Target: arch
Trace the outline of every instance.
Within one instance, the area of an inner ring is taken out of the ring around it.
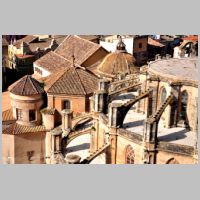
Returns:
[[[188,93],[185,89],[183,92],[182,90],[180,97],[181,95],[180,102],[180,106],[179,117],[179,121],[185,121],[183,122],[187,123],[187,113],[188,97]]]
[[[151,93],[150,95],[151,91],[147,90],[149,91],[142,92],[140,95],[126,103],[121,107],[119,109],[120,116],[119,123],[118,125],[123,126],[123,124],[127,114],[132,107],[138,102],[145,98],[149,98],[150,100]]]
[[[133,149],[131,145],[128,145],[125,150],[125,164],[134,164],[135,160],[135,154]]]
[[[84,116],[77,119],[74,119],[72,122],[72,130],[76,130],[77,127],[80,123],[81,125],[82,120],[84,122],[85,121],[86,122],[92,120],[93,120],[93,116],[87,116],[89,115],[85,116]]]
[[[171,158],[167,160],[166,164],[179,164],[179,163],[175,158]]]
[[[90,134],[91,136],[92,132],[91,129],[85,129],[87,130],[80,131],[70,132],[68,136],[63,138],[62,140],[62,144],[66,146],[70,144],[69,143],[78,137],[83,135]]]
[[[167,91],[165,87],[162,87],[160,90],[160,105],[162,105],[165,101],[167,97]]]

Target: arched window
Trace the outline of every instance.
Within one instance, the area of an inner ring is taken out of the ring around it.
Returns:
[[[187,119],[187,106],[188,98],[188,94],[186,90],[184,90],[181,94],[181,105],[179,115],[179,119],[182,120],[186,121]]]
[[[160,104],[162,105],[166,99],[167,95],[167,92],[165,88],[164,87],[161,89],[160,98]]]
[[[134,160],[135,156],[133,148],[129,145],[129,146],[126,147],[125,159],[125,163],[128,164],[134,164]]]
[[[179,163],[175,158],[171,158],[165,163],[168,164],[179,164]]]

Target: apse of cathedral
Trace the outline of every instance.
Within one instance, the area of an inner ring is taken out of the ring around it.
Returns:
[[[4,89],[2,102],[2,162],[6,164],[198,164],[198,77],[197,73],[198,51],[198,37],[194,35],[175,36],[165,35],[43,35],[25,35],[23,36],[4,36],[2,45],[3,53],[3,83]]]

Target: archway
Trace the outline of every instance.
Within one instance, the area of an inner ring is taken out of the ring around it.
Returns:
[[[178,118],[179,120],[178,119],[178,124],[185,127],[188,126],[187,110],[188,100],[188,93],[185,89],[181,94],[181,98],[179,99],[181,99],[179,103],[180,103],[180,106]]]
[[[93,117],[91,116],[87,116],[80,118],[76,120],[73,120],[72,123],[72,130],[76,131],[79,130],[85,129],[91,127],[92,127],[93,123]]]
[[[126,147],[125,154],[125,164],[134,164],[135,162],[135,154],[133,148],[132,149],[131,145],[129,145]]]
[[[183,91],[181,94],[181,106],[179,116],[180,119],[185,120],[186,120],[187,110],[188,95],[187,91]]]
[[[120,116],[121,114],[119,121],[120,121],[122,126],[130,131],[135,132],[135,130],[138,134],[142,134],[143,136],[144,122],[145,124],[146,115],[148,112],[148,110],[147,109],[146,114],[142,112],[138,112],[136,109],[135,105],[143,99],[146,98],[148,98],[148,102],[150,100],[149,95],[149,91],[145,91],[147,92],[142,93],[138,96],[132,100],[129,101],[123,105],[120,111]],[[153,105],[149,104],[149,108],[150,107]]]
[[[162,105],[165,101],[167,97],[167,92],[165,87],[162,87],[160,91],[160,105]]]

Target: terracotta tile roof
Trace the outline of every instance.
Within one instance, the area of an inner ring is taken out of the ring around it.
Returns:
[[[184,38],[180,38],[183,40],[192,41],[193,42],[197,42],[198,40],[198,35],[192,35]]]
[[[77,64],[81,65],[84,61],[85,61],[93,54],[99,49],[102,47],[100,45],[89,41],[84,39],[77,36],[69,35],[58,47],[55,51],[55,53],[60,54],[58,55],[62,56],[68,60],[72,61],[72,56],[74,55],[76,59]]]
[[[2,114],[2,120],[3,122],[10,121],[14,121],[15,119],[13,116],[12,110],[10,108],[9,110],[3,111]]]
[[[26,126],[20,125],[16,123],[15,123],[13,124],[12,124],[9,126],[3,129],[2,134],[10,134],[15,135],[24,134],[33,133],[44,132],[46,131],[45,126],[41,125],[37,126]]]
[[[149,37],[148,38],[148,44],[154,46],[160,47],[164,47],[166,45],[161,44],[160,42],[153,39]]]
[[[24,96],[28,96],[38,94],[40,94],[44,92],[41,82],[40,84],[38,81],[31,77],[31,75],[26,75],[14,83],[10,86],[9,86],[8,90],[12,93],[18,95]]]
[[[57,72],[59,70],[65,69],[71,66],[72,64],[71,62],[66,59],[65,59],[54,52],[52,51],[50,51],[50,52],[43,56],[34,63],[35,64],[38,66],[43,68],[50,72]]]
[[[60,45],[68,35],[53,35],[53,39],[55,39],[57,44]]]
[[[99,36],[95,35],[77,35],[80,37],[87,40],[92,41],[92,40],[99,39]]]
[[[39,38],[31,35],[29,35],[25,36],[25,37],[21,39],[16,41],[14,45],[15,46],[18,48],[20,48],[21,43],[24,42],[28,44],[38,39]]]
[[[38,49],[36,48],[40,48],[40,50],[44,50],[46,48],[50,47],[52,40],[52,39],[49,40],[48,38],[48,40],[39,42],[31,43],[29,45],[30,50],[33,52],[34,52]]]
[[[89,71],[80,67],[71,67],[66,70],[64,70],[53,75],[49,77],[49,80],[45,83],[46,85],[45,90],[49,93],[59,94],[74,95],[83,95],[92,94],[96,89],[97,91],[98,83],[98,78],[93,74]]]

